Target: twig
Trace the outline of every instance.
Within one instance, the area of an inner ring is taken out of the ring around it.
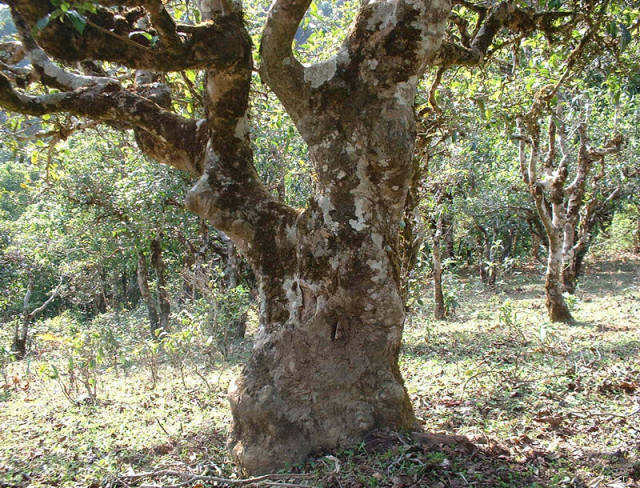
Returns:
[[[173,437],[165,428],[158,418],[155,419],[155,420],[162,430],[168,437],[171,442],[174,442]]]

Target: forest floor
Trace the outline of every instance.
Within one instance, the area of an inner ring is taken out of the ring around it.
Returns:
[[[640,261],[634,260],[593,263],[570,305],[578,322],[570,326],[550,324],[546,319],[540,274],[529,271],[518,271],[489,291],[473,277],[460,280],[457,314],[448,321],[433,322],[427,311],[413,315],[407,327],[401,365],[415,409],[427,432],[443,433],[440,437],[379,432],[355,448],[319,457],[290,471],[310,474],[312,478],[294,477],[271,482],[271,486],[382,487],[610,487],[640,487]],[[126,376],[104,373],[98,380],[98,405],[70,403],[61,392],[60,383],[39,373],[37,360],[9,366],[10,385],[0,390],[0,487],[73,487],[208,486],[206,482],[168,476],[137,478],[132,473],[169,470],[235,478],[239,476],[225,452],[225,436],[230,419],[225,390],[247,351],[246,347],[220,369],[207,374],[208,387],[198,376],[187,371],[184,387],[178,373],[166,366],[155,389],[151,389],[148,373],[141,369]],[[464,435],[470,442],[456,440],[455,435]]]

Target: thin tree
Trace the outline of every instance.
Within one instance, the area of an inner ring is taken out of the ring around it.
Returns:
[[[623,136],[615,134],[600,148],[591,147],[586,124],[582,121],[576,128],[580,140],[575,156],[569,149],[567,132],[559,108],[549,118],[546,144],[547,148],[546,154],[542,154],[540,103],[536,103],[530,112],[517,118],[520,173],[535,203],[538,215],[543,224],[548,242],[548,255],[545,282],[546,304],[550,319],[555,322],[569,322],[573,320],[562,293],[566,291],[573,293],[578,275],[591,238],[598,208],[605,206],[620,194],[620,186],[610,189],[603,185],[606,155],[620,151]],[[600,169],[597,173],[593,171],[596,162],[600,164]],[[598,199],[600,192],[606,192],[603,201]],[[559,155],[557,148],[558,141],[560,148]],[[573,172],[573,180],[568,178]],[[530,151],[527,157],[527,145]]]

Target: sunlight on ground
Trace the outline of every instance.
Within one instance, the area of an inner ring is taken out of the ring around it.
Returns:
[[[407,327],[401,365],[417,414],[427,430],[466,435],[483,453],[471,456],[439,449],[417,450],[400,436],[380,449],[369,444],[336,454],[342,467],[338,474],[326,457],[304,467],[318,473],[318,485],[335,486],[485,486],[632,486],[640,477],[640,283],[638,262],[599,264],[570,302],[577,321],[573,326],[553,325],[547,322],[539,277],[521,274],[500,285],[494,293],[469,278],[456,315],[451,321],[434,322],[428,316],[414,315]],[[230,420],[225,389],[240,367],[243,353],[236,360],[206,375],[206,382],[194,375],[187,375],[185,388],[176,372],[166,368],[155,391],[145,370],[132,371],[128,376],[101,375],[98,390],[99,405],[73,405],[62,395],[59,383],[39,373],[41,365],[35,361],[10,368],[10,387],[0,394],[0,481],[21,486],[96,486],[121,473],[152,468],[207,465],[219,475],[235,475],[223,445]]]

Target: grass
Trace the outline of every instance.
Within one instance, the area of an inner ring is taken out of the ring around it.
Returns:
[[[532,270],[516,273],[492,290],[485,289],[473,277],[461,280],[456,316],[447,321],[433,322],[427,309],[412,315],[406,330],[401,366],[416,412],[426,431],[444,433],[440,437],[378,432],[356,447],[314,459],[291,469],[313,473],[314,479],[300,484],[341,488],[426,486],[433,487],[640,487],[640,261],[629,260],[593,264],[571,303],[577,322],[570,326],[550,324],[545,317],[540,276]],[[119,487],[118,474],[165,468],[200,471],[226,477],[238,476],[225,451],[225,437],[230,421],[225,391],[247,351],[246,347],[218,369],[207,374],[208,387],[198,376],[187,374],[185,388],[176,372],[166,367],[156,388],[152,390],[146,369],[132,369],[127,377],[107,372],[99,376],[99,405],[69,403],[56,381],[38,373],[39,361],[10,365],[10,385],[0,392],[0,486],[41,487]],[[470,442],[458,440],[455,435],[465,436]]]

